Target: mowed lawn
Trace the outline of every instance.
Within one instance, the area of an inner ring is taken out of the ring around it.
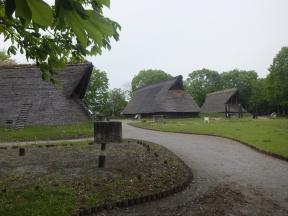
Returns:
[[[89,137],[93,136],[93,125],[90,121],[86,123],[70,125],[52,126],[29,126],[23,129],[18,130],[6,128],[4,127],[0,127],[0,142],[9,142],[22,141],[45,140],[50,140],[67,139],[80,138]]]
[[[288,119],[259,119],[255,120],[251,118],[246,118],[240,119],[236,118],[230,119],[210,120],[210,124],[204,123],[203,118],[196,118],[192,119],[177,119],[167,120],[163,123],[156,123],[151,120],[144,120],[131,123],[130,124],[140,127],[157,130],[171,132],[197,133],[198,134],[207,134],[224,136],[230,138],[234,138],[249,144],[267,152],[274,153],[288,158]]]

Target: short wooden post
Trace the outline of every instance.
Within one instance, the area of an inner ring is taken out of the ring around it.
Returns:
[[[106,144],[107,143],[103,142],[101,144],[101,151],[107,150],[106,149]]]
[[[243,117],[243,113],[242,106],[241,104],[238,104],[238,110],[239,108],[238,113],[238,118],[242,118]]]
[[[101,143],[106,142],[104,143],[111,142],[121,142],[122,140],[122,122],[110,122],[101,121],[97,122],[94,122],[94,142],[99,143]]]
[[[25,148],[19,148],[19,156],[25,156]]]
[[[104,168],[105,166],[105,157],[106,159],[105,155],[101,155],[99,156],[99,160],[98,167],[100,168]]]

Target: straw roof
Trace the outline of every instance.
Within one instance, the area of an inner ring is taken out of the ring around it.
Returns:
[[[42,80],[40,68],[35,65],[12,65],[0,66],[0,124],[8,120],[16,121],[25,104],[31,104],[31,109],[27,115],[27,124],[64,124],[81,122],[88,119],[82,108],[80,106],[71,96],[80,100],[84,97],[90,78],[93,67],[92,63],[84,63],[82,64],[73,64],[69,65],[55,77],[61,83],[58,85],[53,85],[50,83]]]
[[[193,99],[189,94],[184,91],[183,85],[182,76],[178,76],[173,78],[153,84],[145,86],[136,90],[134,96],[122,113],[124,115],[144,114],[165,113],[199,113],[200,109]]]
[[[239,93],[237,89],[235,88],[231,88],[233,89],[227,89],[219,91],[213,92],[207,95],[204,103],[201,109],[201,112],[204,113],[210,113],[225,112],[225,104],[229,103],[230,104],[231,104],[230,109],[231,112],[238,112],[239,110],[238,104],[236,104],[230,103],[231,99],[234,97],[238,97],[239,95]]]

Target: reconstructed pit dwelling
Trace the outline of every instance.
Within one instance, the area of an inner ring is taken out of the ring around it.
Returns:
[[[200,109],[193,99],[189,94],[185,92],[183,85],[182,76],[178,76],[173,78],[153,84],[142,87],[136,90],[134,95],[132,99],[122,113],[123,115],[128,117],[132,117],[140,113],[142,117],[149,117],[155,115],[162,115],[166,117],[194,117],[198,115],[200,111]]]
[[[67,65],[65,69],[55,76],[56,81],[57,79],[61,83],[54,85],[41,79],[41,70],[35,65],[24,65],[0,66],[0,125],[5,125],[9,124],[11,127],[22,128],[26,125],[56,125],[77,123],[87,121],[89,118],[89,112],[82,100],[85,94],[93,68],[92,63],[85,63],[81,64],[75,64]]]
[[[239,91],[235,88],[231,88],[233,89],[227,89],[210,93],[208,94],[202,107],[201,108],[201,113],[225,113],[227,117],[227,115],[234,114],[239,113],[237,114],[242,115],[243,112],[248,112],[243,108],[239,95]]]

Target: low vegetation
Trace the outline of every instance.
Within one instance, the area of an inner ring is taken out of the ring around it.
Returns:
[[[70,139],[76,138],[93,137],[93,125],[90,121],[86,123],[71,125],[49,126],[29,126],[23,129],[19,130],[11,129],[13,128],[0,127],[0,142],[8,142],[23,141],[46,140]]]
[[[129,124],[136,126],[156,130],[171,132],[194,133],[199,134],[203,134],[218,135],[230,138],[234,138],[247,143],[261,150],[268,152],[277,154],[288,158],[288,119],[259,119],[255,120],[251,118],[236,119],[232,119],[226,120],[227,119],[216,118],[217,120],[210,119],[210,123],[204,123],[202,118],[196,118],[194,119],[179,119],[167,120],[163,123],[156,123],[151,120],[144,120],[131,123]]]
[[[35,144],[25,147],[26,152],[25,156],[19,156],[17,146],[14,146],[0,149],[0,215],[11,216],[29,216],[33,215],[44,216],[56,215],[63,216],[75,215],[82,208],[91,208],[101,205],[139,197],[164,191],[172,187],[177,186],[185,181],[190,174],[189,168],[171,152],[165,148],[155,144],[146,142],[143,146],[132,140],[125,140],[121,143],[108,143],[106,147],[106,163],[105,168],[98,168],[98,157],[101,153],[100,146],[87,141],[86,142],[72,143],[65,142],[54,144]]]

